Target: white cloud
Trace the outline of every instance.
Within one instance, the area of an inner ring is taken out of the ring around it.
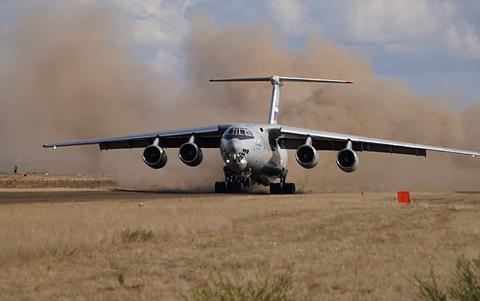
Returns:
[[[319,30],[319,24],[313,24],[309,14],[308,5],[304,2],[296,0],[269,0],[269,13],[274,21],[276,26],[283,32],[291,36],[299,36]],[[318,28],[316,30],[314,25]]]
[[[271,0],[269,3],[271,9],[273,13],[273,16],[279,24],[280,27],[286,32],[291,32],[299,25],[303,18],[303,13],[302,8],[300,2],[293,0],[285,0],[281,1]]]
[[[178,49],[180,42],[187,32],[190,21],[185,16],[185,12],[196,3],[192,0],[175,0],[171,1],[149,0],[109,0],[118,7],[127,18],[131,25],[134,38],[135,47],[142,49],[150,49],[155,52],[154,58],[149,58],[149,63],[154,63],[159,68],[171,68],[179,64]]]
[[[210,9],[213,14],[226,14],[225,19],[234,18],[249,20],[272,20],[272,26],[291,37],[300,38],[312,33],[322,34],[334,39],[340,39],[354,45],[367,43],[391,53],[413,54],[417,52],[448,51],[460,57],[478,58],[480,45],[478,29],[471,25],[463,16],[470,6],[451,0],[349,0],[324,3],[313,0],[304,1],[288,0],[269,0],[265,6],[255,1],[248,1],[236,6],[234,12],[225,8],[232,5],[228,2],[205,0],[201,3],[202,9]],[[195,10],[195,0],[104,0],[118,6],[132,25],[132,30],[135,40],[135,47],[148,50],[149,60],[156,64],[175,66],[181,63],[178,47],[180,42],[187,34],[190,21],[185,15],[187,10]]]
[[[132,21],[135,27],[134,31],[138,43],[153,44],[170,44],[187,31],[189,21],[184,16],[186,7],[192,5],[192,1],[185,0],[180,1],[128,0],[116,2]]]
[[[460,26],[452,25],[448,28],[447,33],[447,42],[450,49],[459,53],[468,58],[480,59],[480,40],[479,36],[475,31],[471,25],[467,24],[461,24]]]
[[[474,27],[461,17],[464,12],[468,10],[468,6],[460,6],[457,2],[450,0],[417,0],[413,1],[399,0],[355,0],[352,5],[346,6],[346,22],[349,36],[356,42],[365,42],[375,44],[390,52],[396,52],[411,53],[421,51],[438,51],[444,49],[461,57],[474,58],[480,58],[480,41],[479,36]]]

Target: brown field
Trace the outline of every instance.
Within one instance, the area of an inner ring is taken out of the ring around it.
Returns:
[[[39,174],[37,173],[21,173],[17,175],[11,175],[3,173],[0,173],[0,189],[35,189],[42,188],[40,189],[50,188],[89,188],[93,189],[114,187],[115,183],[113,179],[109,177],[101,176],[75,175],[75,176]]]
[[[231,195],[129,192],[110,190],[14,190],[2,189],[0,193],[0,300],[32,299],[129,300],[147,299],[182,300],[193,291],[204,286],[210,276],[220,273],[241,282],[245,279],[255,279],[256,270],[266,267],[273,274],[289,270],[293,281],[292,300],[421,300],[413,277],[424,277],[433,269],[443,283],[450,279],[456,258],[462,254],[471,257],[480,255],[480,193],[412,193],[414,201],[411,205],[400,205],[395,202],[393,193],[339,194],[304,194],[289,196],[257,195]]]

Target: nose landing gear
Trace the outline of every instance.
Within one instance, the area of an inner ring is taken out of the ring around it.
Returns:
[[[249,170],[241,173],[232,173],[228,168],[224,168],[225,176],[226,180],[223,182],[215,182],[215,193],[241,193],[242,189],[250,186],[251,182],[251,174]]]

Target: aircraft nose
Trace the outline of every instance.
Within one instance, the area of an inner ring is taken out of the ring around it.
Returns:
[[[232,138],[234,139],[227,140],[225,150],[228,152],[233,154],[242,152],[243,149],[242,144],[240,140],[236,138]]]
[[[241,172],[245,169],[247,165],[247,161],[245,157],[245,153],[242,142],[238,139],[234,138],[232,139],[223,141],[223,156],[227,167],[233,171],[237,172]]]
[[[233,159],[227,159],[226,162],[227,167],[231,170],[237,172],[241,172],[246,169],[247,164],[247,160],[244,158],[240,159],[240,160],[231,158]]]

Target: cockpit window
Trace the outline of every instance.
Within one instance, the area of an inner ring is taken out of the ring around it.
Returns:
[[[227,139],[231,138],[246,139],[250,139],[254,138],[252,131],[246,128],[230,128],[226,133],[226,137]]]

